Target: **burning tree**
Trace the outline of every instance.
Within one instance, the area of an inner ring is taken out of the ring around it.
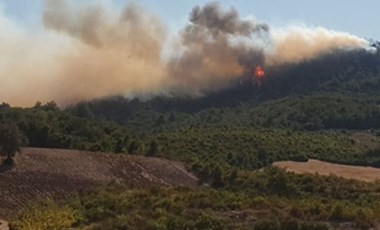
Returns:
[[[263,67],[259,66],[257,66],[253,71],[254,79],[253,79],[255,84],[260,87],[262,84],[261,79],[262,81],[262,79],[265,75],[265,73]]]

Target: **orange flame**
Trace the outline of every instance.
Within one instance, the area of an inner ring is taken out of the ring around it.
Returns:
[[[259,66],[258,66],[252,70],[252,71],[254,75],[254,79],[253,77],[254,84],[258,86],[259,88],[262,84],[261,80],[265,75],[265,73],[263,67]]]
[[[254,70],[254,74],[257,79],[263,78],[265,75],[264,69],[260,66],[257,66]]]

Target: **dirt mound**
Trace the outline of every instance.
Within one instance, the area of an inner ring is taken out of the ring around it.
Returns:
[[[71,150],[25,148],[15,159],[15,164],[13,168],[0,167],[0,218],[8,218],[15,214],[15,212],[29,202],[48,197],[61,198],[65,197],[73,193],[83,191],[111,183],[130,183],[138,186],[163,185],[174,185],[195,186],[197,183],[197,178],[187,171],[182,164],[163,159],[151,158],[140,156],[87,152]]]
[[[316,174],[328,176],[333,175],[347,179],[353,179],[361,181],[370,182],[374,182],[380,179],[380,169],[378,168],[357,166],[353,166],[337,164],[329,163],[316,160],[310,160],[307,162],[298,162],[288,161],[276,162],[272,165],[282,168],[287,170],[285,171],[292,172],[302,174]]]

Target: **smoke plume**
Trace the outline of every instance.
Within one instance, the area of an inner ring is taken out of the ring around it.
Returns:
[[[45,0],[45,8],[42,17],[43,25],[42,30],[30,32],[6,17],[0,6],[0,99],[13,105],[28,106],[32,105],[38,100],[43,102],[53,100],[62,105],[108,96],[117,95],[133,96],[162,94],[199,96],[206,92],[218,90],[228,86],[231,82],[250,74],[251,69],[258,65],[276,65],[286,63],[299,63],[339,49],[348,49],[365,48],[368,44],[367,40],[345,33],[332,31],[322,28],[310,28],[303,26],[292,26],[284,28],[271,28],[266,24],[246,19],[242,19],[235,8],[224,9],[217,3],[211,3],[193,8],[186,26],[175,37],[173,31],[167,32],[165,27],[157,17],[132,4],[127,4],[123,10],[116,10],[106,3],[74,5],[72,0]]]
[[[262,33],[268,33],[268,25],[256,23],[246,20],[241,20],[237,12],[234,7],[224,12],[217,3],[210,3],[201,8],[198,6],[193,9],[190,15],[190,22],[182,32],[180,39],[180,46],[182,53],[170,61],[168,67],[170,76],[176,79],[176,86],[185,91],[189,91],[196,94],[202,93],[202,91],[215,90],[225,87],[232,79],[243,76],[248,70],[253,63],[258,64],[264,62],[264,56],[262,48],[257,46],[250,46],[238,40],[241,39],[252,39]]]
[[[55,98],[64,99],[63,103],[67,103],[107,96],[139,92],[152,92],[159,91],[165,82],[164,67],[161,62],[160,55],[166,32],[158,19],[148,13],[142,13],[141,9],[134,5],[129,5],[121,12],[113,12],[97,5],[92,5],[82,9],[74,10],[62,0],[47,0],[44,16],[44,24],[46,28],[59,32],[73,39],[75,51],[61,58],[58,62],[63,69],[58,76],[56,93]]]
[[[342,32],[338,32],[319,27],[315,28],[310,28],[300,25],[302,26],[293,26],[277,29],[272,31],[273,44],[272,53],[268,52],[266,63],[269,65],[273,65],[287,63],[298,63],[302,61],[309,60],[322,55],[328,54],[337,50],[351,50],[359,48],[365,48],[369,45],[367,40]]]

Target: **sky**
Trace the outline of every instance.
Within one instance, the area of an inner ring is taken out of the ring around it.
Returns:
[[[376,0],[312,0],[220,0],[219,2],[225,7],[236,7],[242,17],[252,17],[262,22],[268,23],[271,27],[276,26],[283,26],[296,23],[305,24],[309,26],[319,26],[334,30],[347,32],[368,39],[380,40],[380,31],[378,23],[380,20],[380,15],[377,10],[380,9],[380,1]],[[133,0],[150,11],[158,15],[169,29],[175,31],[183,27],[187,20],[189,12],[196,5],[202,5],[211,1],[201,0]],[[41,28],[41,13],[43,9],[43,0],[0,0],[0,6],[2,5],[5,14],[14,21],[26,28],[31,30]],[[125,4],[126,0],[108,0],[117,7],[121,7]],[[83,2],[97,1],[99,0],[75,0]]]

